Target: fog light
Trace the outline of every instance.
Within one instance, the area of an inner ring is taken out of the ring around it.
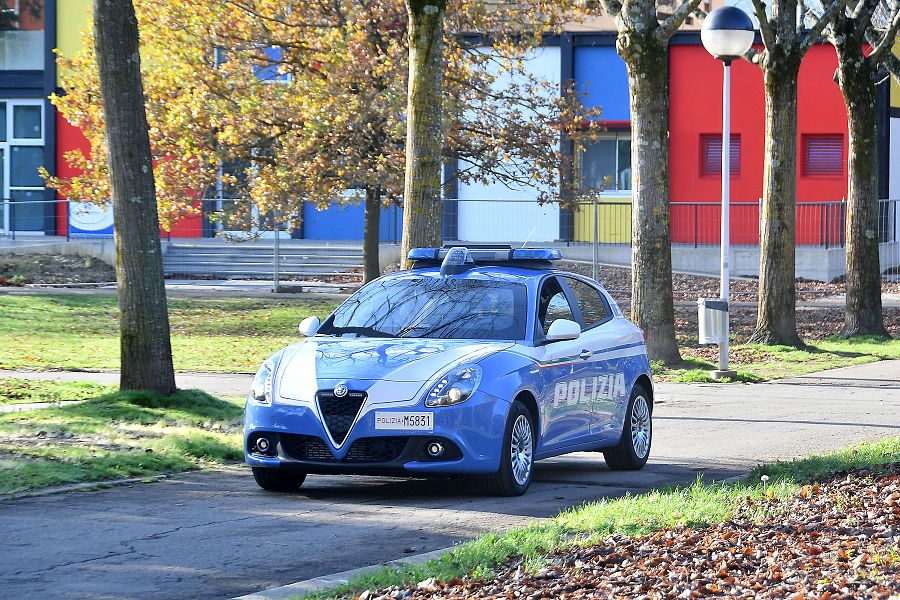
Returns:
[[[428,443],[426,450],[430,457],[437,458],[443,455],[445,451],[444,446],[441,442],[433,441]]]
[[[257,438],[256,445],[257,449],[262,453],[267,453],[270,447],[270,443],[267,438],[263,437]]]

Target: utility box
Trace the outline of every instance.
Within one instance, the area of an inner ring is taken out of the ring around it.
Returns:
[[[720,344],[725,342],[728,309],[728,301],[718,298],[698,298],[698,310],[699,344]]]

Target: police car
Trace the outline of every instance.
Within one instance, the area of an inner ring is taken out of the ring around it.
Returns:
[[[410,250],[411,269],[383,276],[360,288],[321,323],[317,317],[305,318],[299,328],[305,339],[270,356],[255,375],[245,410],[245,455],[258,485],[267,490],[292,491],[299,488],[308,474],[376,474],[413,476],[482,475],[493,494],[523,495],[531,481],[536,460],[578,451],[600,451],[611,470],[637,470],[647,463],[652,439],[653,391],[651,373],[642,331],[624,318],[617,304],[599,284],[589,278],[555,269],[553,262],[562,258],[558,250],[448,247]]]

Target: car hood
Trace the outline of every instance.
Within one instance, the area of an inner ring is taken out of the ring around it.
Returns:
[[[458,340],[362,338],[322,338],[306,339],[285,349],[278,368],[280,395],[290,398],[306,397],[313,383],[317,389],[324,385],[331,386],[340,381],[384,381],[422,384],[441,371],[460,362],[475,361],[512,346],[512,342]]]

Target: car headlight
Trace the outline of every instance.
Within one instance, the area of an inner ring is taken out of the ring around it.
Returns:
[[[482,368],[475,364],[466,364],[455,367],[449,371],[434,385],[426,396],[425,405],[429,407],[448,406],[458,404],[465,401],[475,392],[482,378]]]
[[[275,368],[274,360],[270,358],[264,362],[257,372],[251,384],[249,398],[257,402],[267,404],[271,403],[272,397],[272,385]]]

